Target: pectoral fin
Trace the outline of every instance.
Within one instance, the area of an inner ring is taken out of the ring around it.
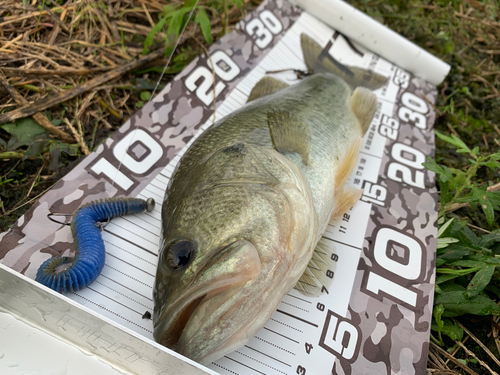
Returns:
[[[360,123],[362,130],[362,134],[364,135],[369,127],[377,108],[378,99],[374,93],[370,90],[366,88],[362,87],[357,87],[352,94],[351,99],[351,108],[355,115],[358,119]]]
[[[306,269],[294,288],[306,296],[313,297],[320,296],[324,291],[329,289],[333,280],[334,272],[335,274],[337,256],[335,250],[331,241],[321,238],[315,249],[312,257]]]
[[[255,85],[250,94],[248,100],[247,98],[247,103],[259,98],[273,94],[289,86],[288,84],[272,77],[264,77]]]
[[[295,152],[301,155],[303,161],[307,165],[311,142],[311,133],[309,127],[290,112],[282,109],[275,109],[268,112],[268,124],[273,144],[276,150],[281,153],[288,152]]]

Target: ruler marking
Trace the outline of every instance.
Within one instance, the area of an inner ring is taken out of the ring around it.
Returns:
[[[104,242],[120,250],[129,254],[134,257],[143,261],[155,267],[156,267],[156,263],[153,263],[137,255],[136,254],[125,249],[116,244],[116,243],[108,241],[103,239],[103,243]],[[115,257],[121,260],[121,258],[118,258],[115,254]],[[111,256],[111,253],[106,252],[106,254],[110,254]]]
[[[157,221],[161,222],[161,220],[153,216],[149,213],[147,212],[142,213],[145,215],[146,215],[151,218]],[[153,225],[152,223],[151,225]],[[161,230],[161,227],[160,228]]]
[[[222,366],[217,363],[213,362],[212,363],[212,364],[225,370],[233,374],[238,375],[239,375],[239,374]]]
[[[166,183],[164,187],[160,187],[152,183],[156,180],[154,180],[150,182],[150,185],[155,187],[156,188],[160,190],[165,190],[167,185]],[[158,181],[158,183],[162,183],[163,184],[162,182]]]
[[[123,237],[105,228],[104,227],[104,231],[113,235],[129,243],[134,246],[136,246],[141,249],[157,257],[158,255],[151,251]]]
[[[271,320],[287,327],[297,331],[301,333],[303,333],[303,331],[295,327],[289,325],[285,323],[280,321],[273,318],[270,318],[270,320]]]
[[[257,360],[257,359],[250,356],[237,350],[235,352],[243,356],[259,363],[260,364],[272,369],[285,375],[287,375],[286,373],[276,368],[275,368],[268,364],[264,362]]]
[[[89,286],[87,288],[100,295],[106,298],[111,300],[116,303],[134,312],[141,316],[142,314],[139,312],[131,308],[131,307],[121,303],[110,297],[104,294]],[[122,317],[125,319],[127,318]]]
[[[105,266],[127,277],[149,288],[152,286],[143,282],[138,279],[131,276],[130,275],[123,272],[113,267],[106,263],[105,262]]]
[[[119,260],[124,263],[129,265],[130,266],[147,274],[152,277],[154,277],[156,276],[146,271],[141,268],[126,261],[110,253],[107,253],[107,255],[111,256],[114,258]]]
[[[279,349],[292,355],[296,355],[296,354],[290,351],[275,344],[260,337],[256,336],[253,337],[255,338],[270,345]]]
[[[157,237],[159,237],[159,235],[158,234],[151,231],[143,227],[137,223],[124,216],[123,215],[122,219],[138,227],[147,232],[152,234],[153,235]],[[161,228],[155,227],[159,229]],[[123,229],[125,229],[124,227]]]
[[[253,367],[247,365],[234,359],[227,356],[223,357],[226,358],[235,362],[250,369],[254,370],[254,371],[263,375],[267,375],[266,374],[253,368]]]
[[[119,228],[128,233],[131,233],[145,241],[148,242],[156,247],[158,246],[158,243],[150,240],[143,236],[133,232],[130,229],[115,223],[112,220],[108,226],[109,226],[113,225]]]
[[[152,331],[130,320],[111,310],[94,301],[87,298],[75,292],[73,294],[91,303],[96,306],[97,306],[118,317],[150,333],[150,334],[154,333]]]
[[[359,151],[359,152],[369,156],[375,157],[379,159],[382,159],[382,157],[375,155],[373,155],[369,153],[363,151]]]
[[[112,291],[119,294],[141,306],[149,310],[150,308],[150,306],[148,306],[143,303],[136,300],[131,296],[123,293],[114,289],[110,286],[103,283],[98,280],[95,280],[95,282]],[[123,285],[119,283],[118,283],[116,284]],[[127,289],[131,290],[128,288],[127,288]]]
[[[247,345],[244,346],[259,353],[274,360],[283,364],[289,367],[291,367],[291,365],[278,359],[271,356],[258,350]]]
[[[134,290],[119,282],[103,274],[101,274],[100,277],[102,277],[106,278],[119,285],[139,295],[144,298],[149,300],[149,301],[153,302],[154,301],[150,298]]]
[[[289,316],[305,323],[315,327],[318,328],[318,325],[302,318],[296,316],[292,314],[285,312],[281,310],[277,309],[276,311],[288,316]]]
[[[274,333],[296,343],[299,344],[299,342],[289,337],[272,330],[266,327],[264,327],[264,329]]]
[[[293,295],[291,294],[286,294],[289,296],[300,300],[307,303],[311,304],[312,302],[301,298]]]
[[[309,295],[314,296],[313,293],[311,293],[305,290],[300,291],[301,290],[299,290],[295,287],[293,287],[293,289],[298,291],[298,292],[305,293]],[[316,285],[313,286],[316,287]]]
[[[158,229],[160,229],[162,228],[146,220],[142,217],[141,216],[143,215],[134,215],[132,216],[139,220],[140,220]],[[161,221],[149,215],[148,216],[150,217],[156,220],[157,221]]]
[[[324,235],[322,236],[332,241],[349,247],[354,248],[358,250],[362,250],[362,248],[351,245],[337,240],[335,240],[331,238]]]
[[[302,308],[298,306],[292,304],[282,300],[282,301],[279,302],[293,307],[308,313],[311,311]]]

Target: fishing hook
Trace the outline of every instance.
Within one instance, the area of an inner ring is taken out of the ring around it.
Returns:
[[[102,229],[107,225],[112,218],[125,215],[139,213],[145,210],[150,212],[154,209],[155,203],[153,197],[146,200],[135,198],[111,198],[92,201],[80,207],[73,215],[52,213],[48,215],[49,219],[60,224],[71,226],[75,247],[75,257],[56,256],[45,261],[37,271],[36,280],[46,286],[60,293],[74,292],[84,288],[94,281],[99,275],[104,267],[105,257],[105,248],[101,233]],[[72,216],[71,223],[65,223],[55,220],[50,216]]]

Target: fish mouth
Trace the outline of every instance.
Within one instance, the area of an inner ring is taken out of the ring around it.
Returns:
[[[199,272],[196,279],[183,288],[178,289],[171,294],[171,303],[156,304],[154,318],[154,337],[157,342],[173,350],[178,350],[180,342],[193,317],[205,304],[210,305],[209,311],[202,311],[207,317],[219,308],[249,281],[254,279],[260,275],[262,266],[259,255],[254,245],[247,241],[239,240],[226,247],[222,254],[215,258]],[[190,324],[197,326],[200,322]],[[214,306],[214,296],[217,302]],[[212,278],[206,277],[209,274]]]
[[[158,342],[162,345],[175,350],[180,339],[183,331],[187,324],[189,320],[194,313],[197,308],[205,298],[208,294],[204,294],[189,303],[177,313],[171,324],[167,326]],[[155,328],[155,335],[157,331]]]

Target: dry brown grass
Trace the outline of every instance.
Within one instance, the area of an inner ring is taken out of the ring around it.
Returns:
[[[52,138],[71,144],[78,144],[81,155],[87,155],[137,111],[141,103],[139,93],[152,90],[159,77],[158,71],[167,61],[165,54],[166,34],[162,31],[156,34],[151,52],[143,56],[144,40],[159,18],[161,12],[167,4],[183,3],[182,1],[154,0],[71,0],[63,1],[45,0],[31,0],[25,7],[17,0],[5,0],[0,5],[0,124],[16,122],[20,118],[31,116],[50,133]],[[0,144],[0,191],[3,181],[12,179],[14,170],[30,181],[28,185],[16,177],[2,186],[17,193],[0,194],[0,231],[5,230],[30,206],[34,197],[54,183],[72,167],[63,168],[76,158],[63,156],[60,167],[49,169],[51,155],[47,150],[38,157],[26,159],[25,146],[15,150],[4,150]],[[202,50],[203,40],[199,26],[191,23],[187,28],[176,51],[183,58],[168,69],[163,82],[168,80]],[[243,9],[231,8],[227,14],[228,32],[255,4],[247,4]],[[212,39],[220,38],[226,17],[221,18],[211,11]],[[46,117],[59,120],[60,126],[54,127]],[[0,138],[8,141],[9,135],[0,129]],[[209,0],[200,0],[199,5],[209,5]]]

